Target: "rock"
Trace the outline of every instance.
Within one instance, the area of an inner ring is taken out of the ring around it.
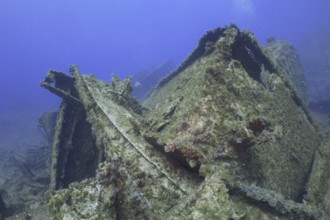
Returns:
[[[47,203],[45,198],[45,194],[48,189],[49,180],[50,158],[50,142],[48,144],[43,142],[43,143],[24,145],[11,150],[1,149],[0,153],[4,157],[0,162],[0,190],[1,194],[0,199],[0,215],[0,219],[32,219],[30,220],[45,219],[49,218],[47,208]],[[56,114],[52,113],[44,113],[39,121],[39,126],[45,130],[45,140],[51,141],[53,134],[50,133],[54,130],[54,122],[56,122]]]

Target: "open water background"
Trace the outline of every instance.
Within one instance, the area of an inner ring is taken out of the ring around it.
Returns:
[[[316,87],[319,82],[330,81],[330,0],[165,0],[56,0],[0,0],[0,147],[13,148],[29,143],[40,141],[41,136],[36,128],[36,120],[42,112],[55,109],[61,100],[39,86],[47,71],[53,69],[67,71],[70,64],[77,64],[83,73],[94,72],[98,78],[109,81],[113,72],[122,77],[133,74],[143,69],[171,60],[178,64],[189,54],[205,31],[215,27],[235,23],[241,29],[250,29],[262,44],[268,36],[286,40],[295,46],[300,54],[308,81]]]

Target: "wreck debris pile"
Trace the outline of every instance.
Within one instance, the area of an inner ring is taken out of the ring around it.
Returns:
[[[76,66],[70,67],[71,77],[56,71],[50,71],[41,85],[63,99],[58,114],[53,141],[49,205],[50,213],[54,219],[245,219],[314,219],[323,215],[318,204],[324,201],[316,182],[320,177],[330,178],[323,173],[319,173],[327,167],[318,151],[322,140],[316,123],[308,111],[298,90],[286,75],[291,71],[291,64],[285,69],[267,56],[249,31],[241,32],[235,25],[224,28],[218,28],[206,33],[190,56],[173,72],[161,80],[145,99],[141,107],[131,95],[130,78],[121,81],[114,75],[111,84],[104,83],[91,75],[82,75]]]

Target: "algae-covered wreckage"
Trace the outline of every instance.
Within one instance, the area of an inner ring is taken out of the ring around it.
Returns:
[[[326,209],[329,205],[327,186],[329,177],[325,170],[330,166],[327,161],[329,155],[328,142],[323,142],[317,125],[305,106],[301,91],[292,83],[281,63],[267,56],[249,31],[238,31],[235,25],[209,31],[201,38],[198,45],[188,58],[174,71],[159,82],[140,105],[131,96],[130,78],[120,81],[115,75],[110,85],[99,80],[92,75],[82,75],[75,65],[70,68],[71,76],[55,71],[50,71],[41,86],[63,98],[58,115],[52,146],[52,153],[50,193],[48,200],[50,214],[55,219],[316,219],[327,216]]]

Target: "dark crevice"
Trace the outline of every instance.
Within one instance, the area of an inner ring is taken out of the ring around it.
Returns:
[[[115,186],[118,187],[118,191],[115,195],[114,201],[114,205],[116,217],[116,220],[118,220],[125,219],[123,218],[124,214],[123,213],[124,211],[122,207],[122,204],[124,200],[124,195],[122,191],[123,190],[121,186],[117,185]]]
[[[66,187],[73,182],[78,181],[95,176],[96,171],[98,164],[98,159],[99,151],[96,146],[95,141],[93,137],[91,129],[91,125],[85,120],[86,116],[84,111],[82,110],[78,117],[74,131],[72,135],[71,142],[71,148],[67,159],[65,171],[65,176],[63,180],[63,186]]]
[[[239,33],[235,42],[232,46],[232,55],[233,59],[240,61],[246,71],[250,76],[253,79],[261,83],[262,83],[261,76],[261,70],[262,72],[261,66],[263,65],[265,69],[269,71],[270,73],[275,72],[275,68],[273,66],[271,62],[264,54],[260,48],[255,43],[251,42],[251,41],[250,37],[243,33]]]
[[[164,150],[164,152],[168,158],[172,159],[172,161],[176,161],[186,170],[190,172],[198,174],[199,170],[201,164],[197,162],[195,167],[191,167],[187,161],[187,159],[182,153],[177,150],[173,151],[175,152],[170,152],[166,153]]]
[[[144,138],[147,142],[153,146],[154,148],[155,149],[160,152],[164,155],[166,156],[167,160],[169,160],[175,167],[179,167],[189,172],[194,174],[198,174],[201,163],[200,165],[198,162],[196,166],[192,168],[187,161],[187,159],[180,151],[176,150],[172,152],[165,152],[164,148],[166,144],[162,143],[158,143],[158,141],[156,137],[145,135]]]

